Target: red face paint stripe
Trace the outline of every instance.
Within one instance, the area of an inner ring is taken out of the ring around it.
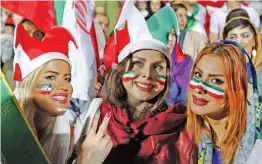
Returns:
[[[160,80],[156,81],[161,85],[165,85],[165,82],[164,82]]]
[[[207,94],[214,98],[219,99],[223,98],[225,96],[223,95],[218,95],[213,93],[209,91],[207,91]],[[205,90],[202,86],[198,85],[196,86],[191,84],[188,86],[192,89],[196,89],[196,88],[201,90]]]
[[[38,93],[43,94],[50,94],[52,92],[50,91],[44,91],[40,90],[39,92],[38,90]]]
[[[127,77],[126,78],[122,78],[123,83],[124,82],[127,82],[133,79],[134,78]]]

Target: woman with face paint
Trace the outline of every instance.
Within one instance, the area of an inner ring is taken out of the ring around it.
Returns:
[[[261,105],[258,100],[258,91],[257,87],[255,69],[250,59],[243,48],[238,44],[232,41],[220,41],[207,46],[203,49],[197,58],[192,70],[188,96],[188,112],[187,129],[192,135],[199,148],[198,164],[229,164],[233,163],[235,164],[246,163],[253,148],[261,127]]]
[[[116,43],[115,48],[116,51],[115,56],[105,56],[105,59],[114,58],[118,58],[118,63],[113,65],[106,78],[102,88],[101,95],[104,100],[100,106],[101,116],[105,117],[106,113],[110,112],[111,116],[106,133],[110,136],[113,143],[113,148],[106,159],[104,163],[133,163],[182,163],[186,164],[194,161],[193,145],[188,134],[183,130],[186,122],[185,107],[181,104],[177,104],[168,108],[166,103],[165,98],[168,93],[170,84],[170,57],[169,50],[167,46],[167,34],[171,31],[165,32],[155,28],[152,30],[149,22],[145,22],[143,17],[131,2],[126,1],[121,14],[115,28],[120,30],[115,33],[114,38]],[[150,19],[154,19],[158,20],[160,16],[153,15]],[[105,65],[112,65],[113,62],[105,60]],[[126,17],[131,11],[132,16]],[[171,13],[166,13],[165,17]]]
[[[25,30],[21,24],[19,24],[16,30],[14,68],[14,80],[18,82],[15,91],[15,95],[19,103],[23,110],[25,117],[28,121],[33,133],[38,139],[42,147],[50,162],[55,164],[57,163],[61,164],[65,163],[70,157],[74,148],[79,148],[73,144],[74,142],[74,122],[76,118],[74,112],[68,109],[68,105],[73,91],[72,87],[70,83],[71,79],[71,68],[68,56],[68,45],[71,44],[77,46],[73,37],[64,27],[54,27],[47,32],[42,42],[40,42],[30,36]],[[109,137],[106,137],[104,130],[100,130],[106,128],[108,123],[109,117],[105,117],[100,127],[101,127],[97,132],[97,123],[94,123],[90,130],[94,132],[88,135],[82,145],[82,149],[79,150],[82,156],[82,163],[92,163],[94,162],[103,163],[103,156],[107,156],[112,147],[112,143]],[[94,122],[98,122],[99,114],[95,116]]]
[[[262,45],[259,31],[250,21],[248,15],[245,10],[239,9],[235,9],[229,13],[226,19],[227,22],[224,28],[223,33],[223,39],[233,40],[243,46],[251,59],[256,69],[260,91],[260,95],[262,92]]]

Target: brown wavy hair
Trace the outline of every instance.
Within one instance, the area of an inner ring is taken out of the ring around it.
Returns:
[[[132,108],[130,104],[128,104],[127,98],[127,94],[126,90],[123,85],[122,80],[122,76],[125,71],[127,64],[129,68],[128,70],[130,70],[134,67],[129,63],[132,63],[132,58],[133,54],[130,54],[129,56],[125,58],[122,62],[118,63],[117,67],[110,70],[107,76],[102,89],[101,92],[101,96],[102,98],[107,100],[113,105],[122,109],[127,109],[128,113],[131,114],[132,118],[135,119],[143,119],[143,118],[146,114],[165,110],[167,109],[167,105],[165,101],[165,99],[168,94],[170,86],[170,63],[168,58],[166,56],[167,68],[167,73],[166,77],[167,77],[165,86],[162,92],[154,98],[152,100],[148,101],[145,110],[138,117],[134,116],[134,111],[136,110]]]
[[[220,58],[224,64],[225,70],[224,74],[227,82],[227,91],[225,94],[226,98],[225,107],[228,112],[228,120],[230,120],[227,124],[226,135],[225,133],[224,139],[221,145],[223,163],[229,164],[233,162],[234,154],[236,150],[239,145],[240,141],[245,133],[246,126],[247,112],[247,88],[248,84],[247,77],[247,72],[246,59],[240,49],[234,45],[230,44],[218,43],[215,43],[208,45],[201,51],[194,64],[190,78],[191,79],[194,73],[195,68],[203,56],[208,55],[212,55],[216,56]],[[191,98],[189,93],[188,98],[187,108],[188,113],[187,128],[194,138],[195,142],[199,145],[201,141],[201,134],[206,134],[212,141],[212,137],[211,131],[205,124],[205,117],[200,116],[191,111]]]

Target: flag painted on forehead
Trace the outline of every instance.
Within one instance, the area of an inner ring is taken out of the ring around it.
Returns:
[[[212,85],[206,83],[201,80],[199,80],[193,77],[190,82],[189,87],[192,89],[197,89],[195,88],[201,89],[207,91],[207,95],[208,93],[211,97],[215,98],[220,99],[224,97],[224,90],[221,89]]]
[[[130,70],[131,71],[128,71],[124,73],[123,74],[122,80],[123,82],[127,82],[131,80],[135,77],[134,71]]]
[[[165,85],[166,79],[167,78],[163,75],[158,75],[158,79],[157,82],[161,85]]]

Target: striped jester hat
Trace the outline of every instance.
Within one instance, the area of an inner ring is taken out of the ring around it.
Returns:
[[[157,12],[146,21],[142,15],[134,5],[131,1],[126,1],[123,7],[120,15],[114,29],[114,33],[109,39],[105,48],[104,55],[104,59],[105,67],[108,72],[113,64],[116,64],[126,58],[130,54],[136,51],[144,49],[150,49],[159,51],[163,53],[169,60],[170,56],[169,49],[167,45],[168,41],[168,36],[170,32],[173,27],[175,28],[177,34],[179,34],[177,19],[175,13],[172,8],[168,7],[164,7]],[[170,21],[164,21],[168,19]]]
[[[15,40],[14,49],[15,53],[14,60],[14,80],[19,83],[37,68],[51,60],[58,59],[64,60],[69,63],[68,52],[68,46],[69,42],[73,42],[77,48],[77,45],[75,40],[68,30],[62,27],[54,27],[50,29],[50,30],[46,32],[45,36],[41,42],[30,36],[25,30],[22,24],[18,24],[15,33]]]

